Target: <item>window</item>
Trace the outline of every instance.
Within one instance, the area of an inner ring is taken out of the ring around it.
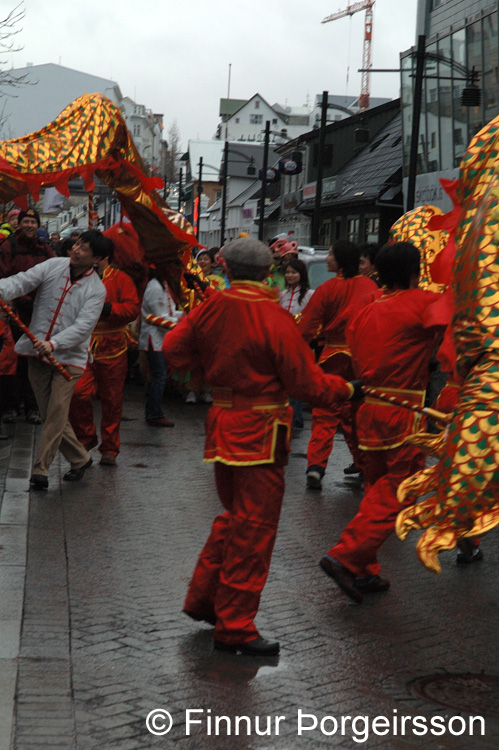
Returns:
[[[250,117],[250,124],[262,124],[263,120],[263,115],[259,115],[251,114]]]
[[[260,102],[259,100],[255,100],[254,105],[255,103],[255,109],[259,109],[260,107]]]
[[[235,119],[235,123],[238,124],[240,123],[240,118],[238,117],[236,118]]]
[[[325,245],[329,246],[331,243],[331,221],[329,220],[324,221],[319,230],[319,245]]]
[[[140,136],[140,126],[139,124],[135,124],[133,128],[133,135],[136,136]]]
[[[277,125],[278,121],[277,118],[273,118],[272,120],[272,124],[275,125]]]
[[[377,243],[379,239],[379,217],[366,217],[365,224],[365,243]]]
[[[360,219],[357,215],[357,217],[348,217],[347,221],[348,233],[348,239],[354,242],[359,242],[359,233]]]

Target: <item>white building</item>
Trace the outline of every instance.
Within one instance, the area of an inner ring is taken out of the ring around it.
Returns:
[[[0,140],[16,139],[37,131],[49,124],[73,101],[84,94],[103,94],[119,107],[139,153],[150,173],[163,175],[164,155],[166,144],[162,137],[163,125],[163,116],[152,112],[143,105],[135,103],[130,97],[124,97],[117,82],[58,65],[50,63],[39,65],[28,64],[25,68],[9,70],[10,77],[23,80],[22,85],[14,87],[9,92],[9,84],[3,86],[4,95],[0,104]],[[86,213],[88,202],[85,192],[82,187],[64,201],[64,211],[45,220],[51,231],[60,230],[72,224],[83,226],[88,220]],[[115,206],[109,190],[104,198],[104,190],[101,198],[105,205],[106,225],[114,221],[119,206]]]
[[[154,114],[143,105],[138,105],[128,97],[123,97],[119,85],[114,81],[51,63],[39,65],[28,64],[25,68],[12,69],[8,73],[14,78],[24,78],[26,83],[9,91],[8,83],[2,87],[6,95],[2,96],[0,115],[0,140],[8,140],[18,138],[39,130],[51,122],[73,101],[84,94],[98,93],[107,97],[121,109],[140,155],[149,164],[153,164],[153,156],[158,166],[162,128],[162,115]]]
[[[257,93],[250,99],[246,100],[220,99],[220,112],[221,122],[218,127],[217,137],[223,140],[256,142],[264,140],[265,121],[270,121],[271,135],[271,142],[279,142],[279,134],[282,133],[285,139],[297,137],[310,129],[309,118],[310,113],[306,108],[299,108],[283,107],[279,105],[269,105],[263,97]]]
[[[280,143],[298,136],[320,126],[322,99],[322,95],[317,95],[313,108],[284,106],[277,104],[269,105],[263,97],[257,93],[248,100],[230,99],[221,99],[219,114],[221,118],[216,135],[217,139],[233,141],[263,141],[266,120],[270,122],[271,142]],[[349,117],[357,113],[360,107],[359,97],[328,95],[327,123],[335,122]],[[372,97],[370,101],[370,109],[391,100]]]
[[[128,129],[133,138],[135,145],[146,165],[153,174],[164,172],[162,159],[165,159],[162,150],[166,144],[162,137],[163,129],[163,116],[152,112],[143,105],[135,102],[129,97],[124,97],[119,104]]]

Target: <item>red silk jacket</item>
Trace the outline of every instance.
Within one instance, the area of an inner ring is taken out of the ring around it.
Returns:
[[[446,321],[438,322],[431,310],[433,303],[438,302],[441,295],[419,289],[385,291],[356,315],[347,329],[346,338],[351,350],[355,375],[363,380],[364,384],[422,406],[429,377],[429,365],[437,333],[444,330]],[[417,431],[421,417],[409,410],[367,397],[357,413],[356,419],[359,447],[365,450],[376,450],[394,448],[402,444],[407,436]]]
[[[106,289],[106,303],[111,302],[111,314],[106,317],[101,316],[93,332],[90,346],[94,360],[114,359],[122,354],[127,350],[130,340],[127,325],[138,317],[140,310],[140,305],[135,285],[130,277],[124,271],[108,266],[104,271],[102,281]]]
[[[275,461],[279,427],[285,428],[286,440],[285,449],[289,451],[292,411],[288,404],[288,395],[326,408],[351,395],[352,389],[342,378],[326,374],[315,364],[311,350],[304,342],[292,317],[279,305],[277,292],[261,283],[235,280],[229,289],[220,291],[193,310],[164,336],[163,353],[168,363],[180,371],[202,366],[205,380],[213,390],[214,402],[208,413],[206,424],[205,461],[219,461],[226,464],[243,465],[271,463]]]
[[[346,279],[339,275],[321,284],[315,291],[310,301],[303,311],[300,323],[300,329],[304,339],[308,343],[319,335],[325,339],[325,344],[319,360],[320,364],[335,354],[339,352],[351,355],[345,339],[345,330],[350,320],[372,297],[373,293],[378,291],[377,285],[370,279],[361,275]]]
[[[0,375],[15,375],[17,366],[17,355],[14,349],[15,344],[10,326],[4,320],[0,319]]]

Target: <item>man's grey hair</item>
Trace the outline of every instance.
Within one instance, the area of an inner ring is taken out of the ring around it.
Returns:
[[[230,271],[231,276],[235,280],[241,280],[262,281],[267,274],[268,270],[272,263],[272,254],[267,245],[257,239],[251,238],[239,238],[230,242],[224,246],[221,253]]]

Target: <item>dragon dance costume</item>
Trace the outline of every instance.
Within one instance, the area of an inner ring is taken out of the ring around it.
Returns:
[[[164,338],[163,350],[166,360],[182,371],[200,362],[215,399],[206,419],[205,461],[214,462],[217,490],[225,511],[215,519],[211,532],[197,562],[183,608],[197,619],[216,620],[214,639],[229,645],[248,642],[259,636],[254,621],[268,573],[284,491],[284,468],[289,450],[292,415],[287,396],[304,399],[313,405],[332,408],[337,400],[350,397],[353,389],[341,378],[325,374],[315,363],[311,350],[304,342],[292,317],[279,305],[277,292],[260,282],[233,281],[230,288],[216,293],[181,320]]]
[[[351,319],[366,303],[378,289],[376,283],[364,276],[345,278],[339,274],[318,287],[302,314],[300,326],[304,340],[309,343],[319,335],[326,340],[318,363],[325,372],[341,376],[347,380],[354,378],[351,353],[345,339],[345,329]],[[359,450],[355,430],[355,413],[358,407],[358,403],[338,404],[334,410],[315,407],[312,412],[312,432],[307,451],[307,467],[320,467],[323,474],[326,468],[338,426],[341,424],[344,435],[356,466],[362,467],[362,456]]]
[[[424,467],[424,454],[416,446],[406,444],[406,439],[417,431],[421,416],[367,396],[357,412],[357,433],[360,447],[363,452],[363,466],[365,493],[358,512],[344,530],[338,543],[329,550],[328,554],[357,577],[378,575],[380,567],[375,553],[392,532],[400,506],[397,500],[397,489],[402,480]],[[377,298],[358,313],[347,330],[347,342],[351,349],[355,374],[368,387],[381,388],[384,392],[400,397],[422,407],[429,376],[428,366],[436,334],[444,329],[444,324],[437,325],[429,311],[438,298],[437,294],[419,289],[405,289],[394,291],[384,290]]]
[[[452,280],[453,319],[452,324],[457,373],[463,380],[454,413],[454,419],[437,447],[439,463],[405,480],[398,492],[400,503],[416,502],[418,498],[430,493],[429,497],[403,510],[397,518],[396,531],[403,540],[412,529],[425,529],[417,544],[417,552],[424,565],[435,572],[441,571],[437,553],[454,547],[459,539],[475,537],[495,527],[499,522],[499,196],[499,178],[497,174],[497,152],[499,141],[499,118],[495,118],[473,138],[461,164],[457,195],[462,208],[461,220],[456,232],[456,251]]]
[[[106,289],[105,311],[107,302],[110,306],[109,314],[101,316],[93,332],[90,346],[92,358],[74,389],[69,415],[70,422],[79,441],[88,448],[97,444],[97,434],[93,413],[92,398],[97,388],[101,404],[101,441],[99,452],[117,456],[120,448],[120,435],[119,431],[123,405],[123,393],[127,369],[127,351],[130,341],[127,325],[136,319],[139,313],[139,300],[135,286],[128,274],[116,268],[109,266],[104,269],[102,281]]]

